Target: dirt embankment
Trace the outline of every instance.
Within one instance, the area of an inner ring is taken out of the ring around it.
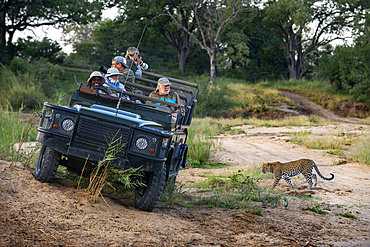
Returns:
[[[355,116],[364,117],[369,116],[369,108],[368,104],[364,103],[356,102],[346,102],[336,103],[331,99],[327,99],[324,104],[325,108],[309,100],[307,97],[294,93],[288,91],[280,90],[279,93],[284,97],[288,98],[298,105],[298,109],[302,112],[306,114],[314,114],[328,119],[335,122],[355,122],[359,121],[355,118],[349,118],[349,116]],[[327,109],[325,109],[330,107],[335,113]]]
[[[327,177],[331,171],[335,176],[334,181],[324,181],[318,177],[318,185],[310,191],[306,190],[307,183],[301,178],[291,180],[296,188],[293,192],[285,181],[281,181],[275,190],[286,193],[289,203],[286,208],[285,202],[276,207],[262,207],[261,203],[255,205],[262,208],[263,217],[249,214],[241,210],[232,210],[217,208],[202,208],[196,205],[190,208],[177,206],[169,207],[161,201],[153,213],[135,210],[131,199],[105,197],[96,204],[91,204],[84,199],[77,202],[76,188],[65,178],[58,177],[50,184],[37,182],[32,176],[33,169],[24,168],[22,164],[13,165],[4,161],[0,161],[0,246],[276,246],[370,246],[369,228],[370,216],[370,166],[351,162],[326,153],[325,150],[313,150],[285,141],[289,132],[297,132],[305,130],[314,133],[327,133],[334,132],[362,134],[369,131],[368,126],[360,125],[353,122],[342,122],[331,126],[306,127],[252,128],[243,126],[245,133],[238,135],[225,135],[219,137],[221,148],[216,154],[215,159],[230,164],[229,168],[207,170],[201,169],[181,169],[177,182],[188,184],[205,179],[204,173],[225,174],[239,170],[248,170],[260,166],[263,162],[279,160],[283,162],[303,158],[313,159],[317,163],[322,174]],[[328,214],[322,215],[301,209],[318,205]],[[307,195],[311,195],[312,200],[303,200],[289,195]],[[272,185],[272,178],[260,181],[261,185],[268,187]],[[347,218],[337,214],[349,212],[358,219]],[[189,199],[193,198],[191,192],[187,192]]]

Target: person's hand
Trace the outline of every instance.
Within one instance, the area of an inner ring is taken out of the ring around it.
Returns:
[[[142,57],[138,56],[136,60],[137,65],[140,65],[142,61]]]

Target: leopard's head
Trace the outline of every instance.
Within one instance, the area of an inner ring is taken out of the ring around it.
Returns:
[[[270,163],[263,163],[262,169],[262,173],[270,172]]]
[[[262,173],[270,172],[272,173],[276,164],[276,162],[266,162],[268,163],[263,163],[262,169]]]

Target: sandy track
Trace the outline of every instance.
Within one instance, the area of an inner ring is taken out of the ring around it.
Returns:
[[[242,210],[231,210],[219,208],[202,208],[196,205],[190,208],[177,206],[169,207],[161,201],[153,213],[139,211],[133,208],[132,198],[111,198],[107,196],[96,204],[91,204],[84,199],[76,203],[76,189],[71,182],[59,176],[50,184],[40,183],[33,178],[33,169],[24,168],[22,164],[12,165],[8,162],[0,161],[0,246],[277,246],[370,246],[369,228],[370,216],[370,167],[363,164],[351,163],[330,154],[326,154],[324,150],[313,150],[294,144],[285,142],[288,132],[308,131],[316,134],[333,132],[358,133],[369,131],[367,126],[341,122],[341,124],[321,127],[265,128],[251,128],[244,125],[245,134],[219,137],[222,149],[216,153],[215,159],[230,164],[229,168],[207,170],[203,169],[185,169],[180,171],[178,182],[190,183],[204,179],[203,173],[224,174],[242,169],[246,171],[254,167],[259,167],[263,162],[279,160],[284,162],[301,158],[309,158],[315,160],[323,174],[327,177],[330,171],[336,175],[333,181],[318,180],[318,186],[309,191],[305,190],[308,184],[302,179],[293,179],[296,190],[292,191],[285,181],[280,182],[275,190],[286,193],[290,206],[281,205],[276,207],[262,207],[261,202],[254,205],[262,208],[263,217],[250,214]],[[319,203],[328,214],[320,215],[310,211],[302,211],[301,208],[312,207]],[[313,200],[303,200],[287,195],[311,195]],[[345,218],[338,214],[348,212],[357,215],[357,219]],[[272,179],[263,179],[260,184],[268,187],[272,185]]]

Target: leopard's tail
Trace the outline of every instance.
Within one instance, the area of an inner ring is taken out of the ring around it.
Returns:
[[[334,179],[334,175],[335,174],[331,173],[330,172],[331,178],[327,178],[322,175],[319,170],[316,164],[313,162],[313,166],[315,169],[317,173],[322,179],[326,180],[330,180]]]

